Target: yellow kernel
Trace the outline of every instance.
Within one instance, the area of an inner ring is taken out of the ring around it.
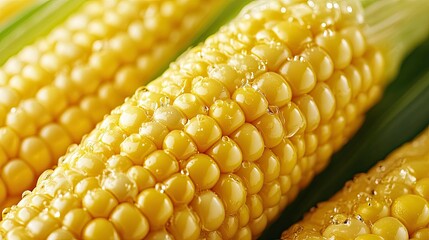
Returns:
[[[374,85],[376,79],[373,77],[370,65],[369,65],[365,59],[361,58],[356,58],[358,59],[354,59],[352,63],[360,73],[362,82],[361,87],[361,91],[364,92],[368,91],[370,87]]]
[[[49,123],[51,124],[45,125],[41,130],[40,128],[39,136],[47,143],[53,159],[57,159],[62,156],[67,148],[72,142],[72,140],[70,136],[62,126],[58,124],[54,123]]]
[[[23,140],[19,152],[19,157],[26,162],[34,169],[36,174],[40,175],[44,170],[49,168],[52,164],[51,154],[50,153],[47,144],[41,139],[37,137],[30,137]]]
[[[429,228],[425,227],[427,228],[423,228],[416,231],[412,234],[412,237],[420,240],[427,239],[429,238]]]
[[[310,94],[313,98],[319,110],[321,120],[322,124],[324,122],[329,122],[329,121],[333,116],[335,112],[336,108],[336,103],[335,98],[333,93],[327,84],[323,83],[317,83],[315,87]]]
[[[58,228],[58,229],[50,233],[48,237],[47,236],[47,240],[55,240],[60,239],[67,240],[71,240],[75,239],[75,238],[72,233],[68,231],[61,228]]]
[[[120,148],[120,144],[125,140],[126,136],[126,134],[122,128],[118,127],[110,127],[112,128],[108,129],[101,133],[100,140],[100,142],[111,148],[115,153],[119,153],[121,151]]]
[[[12,129],[18,134],[21,136],[19,137],[25,137],[33,135],[36,133],[36,125],[32,122],[28,121],[29,116],[26,112],[21,109],[14,109],[8,113],[6,117],[6,125]]]
[[[315,130],[318,127],[321,120],[320,112],[316,103],[312,96],[305,94],[293,100],[298,107],[301,112],[304,116],[306,120],[306,126],[305,131],[307,132],[311,132]]]
[[[238,220],[238,218],[234,215],[228,215],[230,216],[226,216],[224,221],[220,227],[219,228],[219,232],[221,233],[222,237],[222,239],[232,239],[236,233],[239,227]]]
[[[74,143],[75,142],[79,142],[83,135],[84,135],[91,131],[95,124],[90,119],[83,110],[76,106],[69,108],[64,112],[61,115],[59,121],[61,125],[65,128],[72,138]]]
[[[273,181],[265,184],[264,184],[259,194],[261,197],[263,204],[264,208],[268,208],[276,206],[279,202],[282,194],[281,193],[280,183],[276,180]]]
[[[356,58],[361,56],[365,53],[366,47],[366,41],[364,35],[361,30],[357,27],[353,26],[349,27],[348,27],[341,29],[341,34],[349,43],[353,53],[353,57]]]
[[[19,102],[20,98],[19,95],[16,90],[13,90],[13,89],[6,86],[0,86],[0,96],[2,96],[2,98],[0,100],[0,104],[4,106],[9,109],[16,106]]]
[[[150,230],[157,230],[161,228],[166,224],[168,220],[173,214],[173,205],[171,201],[167,195],[158,191],[153,188],[149,188],[144,190],[138,195],[136,205],[148,220],[150,226]]]
[[[305,156],[309,156],[313,154],[317,149],[318,145],[318,142],[317,135],[313,133],[308,133],[304,135],[306,147],[305,145]]]
[[[259,44],[253,47],[252,46],[251,53],[253,54],[263,61],[265,63],[267,70],[272,71],[277,71],[281,64],[283,63],[292,55],[290,51],[287,47],[282,44],[277,43],[279,44]]]
[[[253,88],[249,86],[245,86],[239,88],[233,93],[232,98],[240,106],[243,111],[247,121],[249,122],[253,121],[263,115],[267,110],[268,106],[268,102],[266,98],[259,92]]]
[[[154,143],[149,139],[148,138],[135,133],[136,134],[132,134],[125,139],[120,145],[120,149],[121,153],[122,154],[128,157],[134,164],[138,165],[142,165],[144,160],[146,156],[153,152],[157,149]]]
[[[96,70],[99,75],[104,78],[107,79],[113,76],[113,75],[117,70],[119,64],[118,60],[120,60],[116,57],[115,53],[106,49],[101,50],[103,51],[97,52],[93,52],[91,56],[89,58],[89,66],[95,70]]]
[[[53,217],[46,213],[42,213],[31,220],[27,223],[26,228],[26,229],[31,236],[35,239],[46,239],[51,232],[58,227],[58,225],[57,221]]]
[[[137,190],[136,185],[125,173],[115,172],[111,173],[104,178],[103,177],[102,184],[101,184],[104,190],[106,190],[113,194],[119,202],[122,202],[134,199],[137,195]]]
[[[145,238],[145,240],[161,240],[159,239],[166,240],[174,240],[174,236],[172,235],[164,229],[157,231],[151,231]]]
[[[209,77],[218,81],[223,84],[228,90],[231,95],[241,84],[241,77],[233,67],[227,64],[218,64],[208,69],[208,75]]]
[[[234,68],[237,72],[244,74],[249,74],[258,75],[262,71],[261,66],[262,63],[255,57],[251,55],[238,54],[234,54],[227,63]]]
[[[193,155],[197,153],[198,150],[196,145],[191,138],[191,137],[184,132],[179,130],[174,130],[170,132],[169,132],[165,138],[164,139],[163,145],[163,149],[174,155],[178,160],[183,160],[187,159]]]
[[[14,217],[17,222],[23,225],[25,225],[32,219],[37,216],[39,212],[35,209],[31,207],[24,207],[19,209],[18,209],[15,214],[15,217]]]
[[[214,119],[208,116],[204,115],[197,115],[197,116],[189,120],[184,129],[184,130],[194,141],[197,145],[199,151],[204,152],[220,139],[222,135],[222,131],[221,129]]]
[[[352,239],[363,234],[369,234],[370,230],[367,225],[363,222],[357,219],[353,218],[349,219],[347,219],[345,223],[334,224],[330,224],[323,232],[323,237],[330,238],[334,238],[339,237],[337,238]]]
[[[392,200],[392,201],[401,196],[410,193],[410,190],[409,185],[399,182],[393,182],[391,183],[383,183],[379,184],[375,187],[375,191],[381,196],[385,197],[388,199]]]
[[[250,215],[249,208],[247,204],[244,204],[238,211],[237,215],[238,219],[238,223],[239,227],[243,227],[247,225],[250,219]],[[247,198],[246,201],[247,203]]]
[[[71,72],[70,78],[74,85],[78,87],[82,92],[87,94],[95,92],[100,82],[100,78],[96,71],[88,66],[83,65],[83,66],[75,66]]]
[[[384,240],[384,238],[380,236],[373,234],[362,234],[364,235],[360,235],[353,239],[356,240]]]
[[[289,84],[291,88],[293,97],[298,96],[303,94],[308,93],[313,89],[316,84],[316,76],[309,62],[303,58],[302,59],[298,58],[294,58],[293,60],[287,62],[281,66],[279,72],[285,79]]]
[[[185,168],[196,187],[200,190],[210,189],[216,184],[218,180],[220,175],[220,171],[218,166],[214,160],[210,157],[204,154],[196,154],[189,159],[186,164]]]
[[[155,186],[156,182],[156,180],[154,176],[146,169],[142,166],[133,166],[128,169],[127,174],[131,180],[132,179],[136,184],[139,192],[147,188],[149,188]]]
[[[246,203],[246,204],[248,207],[249,214],[250,218],[250,220],[253,219],[260,217],[264,210],[261,196],[258,194],[255,194],[247,196]]]
[[[287,137],[291,137],[299,133],[303,133],[305,129],[306,125],[306,121],[305,117],[301,111],[295,103],[291,102],[279,110],[279,115],[284,127],[285,135]]]
[[[82,206],[94,217],[101,217],[105,218],[109,216],[110,212],[117,206],[118,202],[114,196],[109,192],[105,190],[98,188],[91,190],[86,193],[82,201]]]
[[[289,139],[290,140],[294,146],[296,150],[297,156],[298,159],[302,159],[304,156],[306,149],[306,145],[304,137],[304,135],[296,135]]]
[[[174,100],[173,105],[175,107],[182,111],[186,116],[189,120],[190,119],[200,114],[206,114],[206,109],[205,104],[200,98],[193,94],[189,93],[184,93],[179,96]]]
[[[392,217],[398,218],[407,228],[409,233],[413,233],[417,229],[425,227],[429,222],[429,205],[427,201],[423,198],[417,195],[408,194],[406,195],[402,195],[395,199],[391,206],[391,211]]]
[[[240,166],[242,160],[242,156],[241,151],[237,144],[229,138],[225,136],[210,148],[207,153],[216,161],[222,173],[223,172],[232,172]]]
[[[231,139],[236,142],[242,151],[243,160],[248,161],[254,161],[261,157],[263,153],[264,149],[264,142],[262,137],[256,127],[248,123],[245,123],[231,135]]]
[[[2,178],[7,188],[8,194],[14,196],[21,194],[23,191],[31,189],[35,183],[36,178],[35,174],[29,165],[25,161],[18,159],[13,159],[4,165],[1,172]]]
[[[93,122],[98,122],[102,120],[105,115],[109,113],[111,109],[99,98],[95,96],[88,96],[81,100],[81,101],[79,105],[82,110],[90,117]]]
[[[278,216],[280,212],[280,208],[279,205],[276,205],[276,206],[269,208],[265,209],[264,212],[264,213],[267,217],[267,221],[270,222],[274,221]]]
[[[170,131],[175,129],[179,130],[183,129],[184,126],[187,121],[187,120],[180,110],[179,111],[176,107],[170,106],[165,106],[157,109],[155,111],[153,115],[153,120],[159,122],[167,127]]]
[[[370,48],[369,50],[365,52],[364,56],[366,60],[369,64],[371,69],[372,75],[374,79],[374,82],[377,83],[384,80],[385,66],[385,60],[381,52],[380,51],[373,48]]]
[[[123,96],[118,95],[112,83],[107,82],[98,87],[98,89],[97,94],[100,99],[111,108],[117,107],[118,105],[122,104],[124,100],[123,97]]]
[[[259,159],[254,163],[256,163],[263,174],[264,178],[264,182],[267,183],[272,181],[278,178],[280,173],[280,164],[279,160],[275,154],[269,149],[265,148],[263,154],[260,159]]]
[[[200,98],[205,104],[209,106],[213,104],[216,100],[221,99],[229,99],[230,95],[228,90],[224,87],[222,83],[216,80],[208,78],[202,78],[198,80],[194,80],[195,82],[192,87],[191,93]]]
[[[71,210],[80,207],[81,201],[77,196],[72,194],[68,192],[63,195],[61,195],[51,201],[50,206],[49,212],[54,216],[58,218],[63,219],[66,214]]]
[[[265,96],[269,104],[269,105],[273,105],[281,107],[290,102],[292,97],[292,92],[291,88],[285,79],[280,75],[274,72],[268,72],[261,75],[254,80],[253,83]],[[274,88],[277,91],[273,91]]]
[[[165,181],[164,180],[165,191],[168,196],[169,196],[172,201],[174,205],[178,205],[187,204],[193,199],[195,192],[195,188],[194,184],[190,178],[189,176],[182,174],[176,174]]]
[[[393,217],[385,217],[376,221],[371,227],[371,231],[372,233],[380,236],[384,239],[399,240],[408,240],[409,238],[408,232],[406,227],[397,219]]]
[[[321,47],[315,46],[316,47],[306,48],[301,54],[302,58],[303,57],[310,63],[318,81],[324,81],[328,79],[332,74],[334,70],[334,64],[331,58],[326,51],[324,51]]]
[[[233,101],[229,100],[216,100],[210,108],[209,112],[209,116],[213,118],[219,125],[222,130],[223,135],[229,135],[239,127],[245,122],[245,116],[243,112],[237,103]]]
[[[136,106],[126,105],[121,109],[123,109],[121,115],[119,119],[119,126],[127,132],[130,133],[137,133],[142,123],[147,121],[148,117],[144,110],[141,108]]]
[[[144,215],[133,205],[130,203],[126,202],[117,206],[110,215],[109,219],[113,224],[121,237],[129,239],[142,239],[148,234],[149,230],[149,225],[148,221]]]
[[[245,205],[246,197],[246,190],[240,178],[233,174],[222,174],[219,179],[219,180],[212,190],[217,194],[222,201],[225,209],[226,214],[235,214],[244,203]]]
[[[274,26],[273,27],[273,31],[275,32],[279,39],[283,41],[289,47],[293,54],[297,54],[302,50],[306,43],[312,41],[312,35],[311,31],[304,26],[296,22],[282,21]]]
[[[110,38],[109,46],[117,55],[122,61],[127,62],[131,62],[135,60],[137,56],[138,52],[134,50],[137,48],[135,43],[129,36],[124,33],[114,36],[111,40]]]
[[[87,175],[88,176],[96,176],[100,174],[101,174],[105,167],[105,162],[104,162],[102,157],[99,156],[94,153],[86,153],[76,159],[72,159],[71,165],[77,170]]]
[[[201,231],[200,227],[200,223],[196,213],[188,208],[179,209],[175,210],[167,228],[169,232],[173,235],[175,239],[180,240],[188,240],[198,239]]]
[[[248,240],[252,239],[252,233],[248,225],[244,227],[240,228],[237,232],[233,238],[233,239],[240,240]]]
[[[133,166],[133,163],[128,157],[120,155],[112,155],[107,161],[106,168],[120,172],[127,172],[129,168]]]
[[[262,116],[251,123],[258,129],[261,134],[263,138],[264,143],[266,148],[271,148],[279,144],[282,140],[284,136],[284,129],[281,121],[278,115],[273,113],[267,113]]]
[[[280,165],[280,175],[286,175],[292,172],[294,166],[296,165],[297,161],[297,152],[295,148],[292,143],[288,139],[284,138],[280,144],[270,150],[274,151],[273,152],[278,158]]]
[[[178,162],[176,160],[172,155],[162,150],[156,150],[148,155],[144,161],[143,166],[150,171],[157,180],[158,181],[162,181],[164,180],[173,174],[177,172],[178,172],[179,168]]]
[[[261,214],[261,216],[255,219],[250,220],[249,225],[252,235],[258,237],[265,229],[268,223],[268,220],[265,214]]]
[[[10,87],[18,92],[22,98],[29,98],[34,96],[38,89],[37,83],[33,81],[25,79],[22,76],[16,75],[12,77],[11,77],[8,84]]]
[[[163,142],[165,138],[169,132],[168,128],[164,125],[158,122],[150,121],[152,122],[146,122],[142,124],[139,130],[139,134],[149,139],[155,144],[156,148],[161,149],[163,145]]]
[[[262,172],[256,164],[252,162],[243,162],[240,168],[234,173],[240,176],[246,187],[246,191],[248,195],[254,194],[258,193],[261,189],[263,185],[264,181],[264,172]]]
[[[323,48],[331,57],[333,61],[335,69],[342,69],[348,66],[352,60],[353,54],[352,49],[349,42],[343,37],[338,33],[331,30],[327,30],[315,38],[317,44]]]
[[[415,186],[414,191],[416,193],[422,197],[429,201],[429,178],[424,178],[417,181]]]
[[[22,226],[17,226],[15,227],[9,231],[7,231],[6,239],[17,240],[31,240],[32,238],[29,234],[27,230]]]
[[[201,193],[194,197],[194,199],[191,203],[191,206],[196,213],[199,217],[201,222],[202,229],[208,231],[214,231],[218,229],[222,224],[225,218],[225,209],[220,198],[212,191],[208,190]]]
[[[96,218],[92,220],[85,226],[85,227],[82,234],[84,240],[85,239],[96,239],[115,240],[119,240],[120,238],[115,228],[111,222],[104,218]]]

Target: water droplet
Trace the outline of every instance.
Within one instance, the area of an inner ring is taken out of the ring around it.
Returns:
[[[279,113],[279,111],[280,111],[278,106],[272,105],[270,106],[268,106],[267,111],[268,114],[275,115]]]
[[[158,183],[155,185],[155,189],[160,192],[163,193],[164,193],[166,189],[166,185],[162,183]]]
[[[184,175],[189,176],[189,171],[185,168],[184,168],[179,172]]]
[[[22,194],[22,198],[24,198],[31,194],[32,192],[29,190],[25,190]]]
[[[2,219],[5,219],[7,214],[9,214],[11,210],[11,208],[9,207],[7,207],[3,209],[2,214]]]

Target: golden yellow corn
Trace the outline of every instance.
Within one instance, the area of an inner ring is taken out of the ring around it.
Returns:
[[[10,206],[20,199],[22,192],[33,188],[39,175],[56,164],[59,157],[63,155],[70,144],[80,142],[83,135],[89,133],[102,118],[140,86],[146,82],[177,53],[177,49],[183,48],[207,22],[227,1],[212,0],[208,1],[191,0],[175,1],[128,1],[98,0],[87,2],[75,13],[45,37],[26,47],[15,56],[11,57],[0,70],[0,207]]]
[[[0,26],[4,23],[11,19],[13,17],[17,15],[21,11],[26,8],[30,6],[35,2],[37,2],[34,0],[1,0],[0,3]]]
[[[406,144],[399,148],[365,174],[359,174],[353,180],[346,183],[345,187],[328,201],[320,203],[306,215],[302,221],[294,225],[282,234],[282,239],[343,239],[366,240],[404,240],[409,239],[418,240],[429,239],[429,129],[426,129],[421,135],[411,142]]]
[[[139,90],[121,106],[112,111],[78,146],[74,145],[60,161],[56,169],[46,171],[39,179],[36,188],[31,192],[25,192],[19,204],[5,210],[0,228],[7,239],[117,239],[121,238],[138,239],[249,239],[258,237],[266,226],[327,163],[332,153],[344,144],[362,122],[363,114],[379,98],[383,76],[383,58],[380,52],[366,42],[361,26],[360,11],[341,1],[334,9],[312,2],[271,0],[258,2],[200,45],[188,51],[159,78]]]

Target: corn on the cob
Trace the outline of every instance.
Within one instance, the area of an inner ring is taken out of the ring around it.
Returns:
[[[307,214],[302,221],[294,225],[282,234],[282,239],[349,239],[362,240],[379,239],[383,240],[429,239],[429,149],[429,127],[421,135],[411,142],[406,144],[399,148],[365,174],[358,174],[353,180],[346,183],[345,187],[328,201],[319,204]]]
[[[19,12],[28,7],[35,2],[37,1],[33,0],[3,0],[1,1],[0,2],[0,26],[4,23],[6,22],[14,16],[18,14],[19,14]]]
[[[17,202],[23,191],[33,188],[39,175],[45,170],[51,168],[64,153],[71,143],[78,143],[83,135],[88,133],[108,113],[141,85],[146,83],[165,64],[178,53],[176,49],[183,48],[197,34],[195,30],[203,27],[227,1],[212,0],[208,1],[188,0],[182,1],[99,1],[88,1],[63,24],[57,27],[48,35],[35,43],[25,47],[20,53],[10,58],[0,70],[0,187],[0,206],[5,207]]]
[[[331,8],[311,2],[288,3],[278,0],[257,3],[198,47],[187,52],[158,79],[141,89],[107,117],[77,146],[70,148],[55,170],[46,171],[40,178],[34,191],[25,193],[23,199],[16,207],[6,209],[1,227],[7,238],[72,238],[97,239],[116,238],[180,239],[215,238],[248,239],[259,236],[265,227],[313,176],[325,166],[331,154],[343,144],[362,122],[363,114],[379,97],[383,76],[383,57],[375,48],[366,43],[359,10],[343,2],[335,3]]]

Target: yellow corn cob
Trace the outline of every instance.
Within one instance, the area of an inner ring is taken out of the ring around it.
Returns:
[[[7,21],[15,15],[19,13],[21,11],[35,2],[35,0],[1,0],[0,3],[0,25]]]
[[[0,206],[5,207],[17,202],[23,191],[34,187],[38,177],[43,171],[52,167],[65,152],[70,143],[79,143],[82,136],[94,128],[96,123],[102,120],[103,116],[122,103],[125,97],[130,95],[140,86],[148,81],[170,59],[193,37],[196,28],[201,28],[227,1],[212,0],[208,1],[190,0],[178,1],[123,1],[87,1],[83,7],[45,37],[35,43],[25,47],[22,51],[8,60],[0,70]]]
[[[8,239],[46,238],[51,239],[140,239],[145,237],[149,239],[249,239],[257,237],[265,227],[327,163],[332,153],[345,143],[362,122],[363,114],[379,97],[383,76],[383,57],[374,47],[366,43],[362,29],[360,10],[343,2],[335,3],[334,9],[310,2],[272,0],[258,2],[200,45],[186,53],[159,78],[141,89],[108,116],[77,146],[71,147],[55,169],[46,171],[39,179],[36,188],[31,192],[26,192],[18,205],[6,210],[0,228]]]
[[[411,142],[406,144],[399,148],[365,174],[359,174],[353,180],[346,183],[345,187],[328,201],[319,204],[307,214],[302,221],[294,225],[282,234],[282,239],[343,239],[366,240],[402,240],[411,239],[418,240],[429,239],[429,127],[421,135]]]

